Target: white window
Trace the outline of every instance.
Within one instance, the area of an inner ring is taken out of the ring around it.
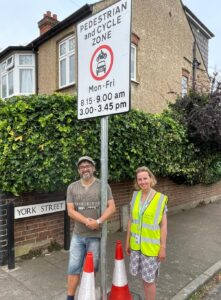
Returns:
[[[30,54],[20,54],[19,57],[18,67],[19,71],[19,94],[27,95],[30,94],[34,93],[34,70],[35,72],[34,63],[34,56]]]
[[[13,56],[9,57],[6,61],[6,69],[8,70],[14,67],[14,57]]]
[[[188,90],[188,78],[187,77],[183,75],[182,77],[181,88],[182,86],[181,91],[181,96],[183,97],[187,94]]]
[[[137,81],[136,80],[136,66],[137,68],[136,59],[137,61],[136,56],[136,45],[132,44],[131,45],[131,80]]]
[[[6,98],[17,95],[27,95],[35,93],[35,64],[34,55],[32,54],[15,53],[14,55],[9,57],[1,63],[0,72],[0,80],[1,84],[0,93],[0,97]]]
[[[61,88],[69,85],[75,83],[75,69],[74,71],[75,66],[74,61],[75,63],[75,38],[72,36],[60,42],[59,47],[59,88]]]
[[[13,70],[9,72],[8,75],[8,95],[10,96],[14,94],[14,87],[13,74]]]
[[[7,76],[5,75],[3,75],[1,79],[1,90],[2,98],[8,97],[7,96]]]

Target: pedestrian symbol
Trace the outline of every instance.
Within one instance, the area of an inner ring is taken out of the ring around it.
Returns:
[[[111,48],[107,45],[102,45],[96,49],[91,59],[90,64],[90,72],[92,76],[95,80],[102,80],[108,76],[108,75],[111,71],[113,64],[113,52]]]

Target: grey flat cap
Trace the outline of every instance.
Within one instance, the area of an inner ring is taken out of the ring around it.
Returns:
[[[91,157],[87,156],[84,156],[80,157],[77,163],[77,166],[79,166],[79,164],[83,161],[87,161],[94,165],[95,166],[96,165],[95,162]]]

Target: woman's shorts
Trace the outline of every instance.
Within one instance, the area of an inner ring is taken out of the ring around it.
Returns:
[[[160,263],[157,257],[151,257],[143,255],[140,251],[131,251],[130,258],[130,273],[131,275],[136,276],[139,274],[141,274],[143,280],[148,283],[156,282],[157,278],[158,280]]]
[[[80,274],[82,270],[84,262],[87,252],[93,252],[94,268],[95,272],[97,272],[99,268],[100,246],[100,238],[84,237],[74,234],[73,234],[69,251],[68,276],[69,275],[73,275]]]

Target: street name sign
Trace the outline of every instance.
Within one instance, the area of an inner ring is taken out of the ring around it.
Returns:
[[[121,0],[114,4],[95,14],[81,22],[77,26],[78,63],[78,119],[84,119],[105,116],[127,112],[130,110],[130,52],[131,30],[131,0]]]
[[[31,217],[40,215],[49,214],[57,212],[64,211],[66,208],[66,204],[65,200],[60,201],[52,202],[37,204],[25,206],[19,206],[14,208],[14,218],[17,219]]]

